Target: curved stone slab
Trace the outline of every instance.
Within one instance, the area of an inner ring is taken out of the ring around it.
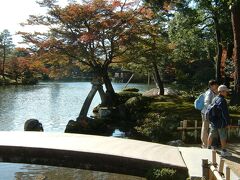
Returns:
[[[5,162],[27,163],[60,166],[94,170],[133,175],[144,176],[147,170],[151,168],[168,167],[176,168],[180,171],[186,172],[187,170],[186,166],[177,147],[169,146],[155,143],[119,138],[98,136],[77,134],[36,132],[13,132],[7,131],[5,132],[0,132],[0,161]]]

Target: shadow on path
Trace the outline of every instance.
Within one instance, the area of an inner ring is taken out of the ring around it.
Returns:
[[[235,154],[239,156],[240,156],[240,144],[239,143],[237,144],[229,144],[228,147],[229,151],[230,151]]]
[[[228,157],[224,157],[224,159],[226,163],[226,165],[230,167],[230,168],[239,178],[239,180],[240,180],[240,143],[229,143],[227,148],[232,154],[232,156]],[[186,144],[185,147],[197,147],[201,148],[201,145],[199,144]],[[220,149],[217,150],[218,154],[219,154]]]
[[[228,157],[226,157],[224,158],[229,167],[239,176],[240,179],[240,144],[238,143],[231,143],[233,144],[228,144],[228,148],[229,150],[232,154],[232,156]]]

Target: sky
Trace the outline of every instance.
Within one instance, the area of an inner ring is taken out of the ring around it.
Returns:
[[[5,29],[9,30],[11,34],[13,39],[13,43],[18,46],[22,46],[17,43],[21,41],[21,37],[16,35],[15,36],[16,32],[21,31],[29,31],[31,32],[35,30],[33,27],[23,27],[19,24],[24,22],[28,19],[29,15],[36,15],[45,14],[43,13],[47,11],[46,10],[38,5],[35,1],[36,0],[1,0],[0,9],[0,32],[1,32]],[[60,5],[66,5],[67,1],[68,0],[59,0]]]

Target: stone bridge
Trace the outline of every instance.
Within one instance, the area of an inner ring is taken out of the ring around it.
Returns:
[[[195,147],[176,147],[154,143],[120,138],[78,134],[58,133],[34,132],[26,131],[22,132],[2,131],[0,134],[0,162],[22,163],[68,167],[75,168],[98,171],[132,175],[144,177],[149,169],[166,167],[176,169],[180,173],[188,173],[191,179],[201,179],[202,175],[202,159],[207,159],[211,160],[212,151],[207,149],[203,149]],[[236,180],[240,178],[231,172],[231,179]],[[216,159],[220,159],[218,155]]]
[[[110,137],[77,134],[59,133],[33,132],[26,131],[24,132],[16,132],[7,131],[3,132],[0,132],[0,162],[24,163],[68,167],[107,172],[140,176],[145,176],[147,171],[151,168],[171,167],[180,171],[186,172],[187,170],[186,166],[179,152],[178,148],[159,144],[141,141]]]

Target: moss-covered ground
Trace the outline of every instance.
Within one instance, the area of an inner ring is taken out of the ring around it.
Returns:
[[[201,112],[195,109],[193,104],[197,95],[187,94],[189,93],[183,93],[175,95],[169,95],[149,97],[144,96],[135,89],[131,90],[132,89],[118,93],[118,97],[119,101],[109,117],[102,119],[97,118],[93,120],[88,121],[88,125],[82,127],[82,125],[78,123],[73,123],[66,132],[70,132],[91,134],[104,135],[109,136],[116,129],[126,132],[128,138],[136,139],[160,143],[165,143],[176,140],[181,139],[181,134],[182,132],[177,129],[180,125],[180,122],[184,120],[188,120],[188,126],[194,126],[195,121],[198,120],[198,127],[201,126]],[[238,119],[240,119],[240,106],[229,106],[229,109],[231,117],[231,125],[237,125]],[[197,142],[194,139],[194,131],[189,131],[187,134],[187,143],[196,143],[200,143],[200,131],[198,131],[198,138]],[[74,125],[78,124],[78,126]]]
[[[124,122],[133,122],[132,127],[128,127],[136,130],[136,135],[132,138],[141,138],[144,140],[156,142],[165,143],[172,140],[181,139],[181,132],[176,130],[180,125],[180,121],[184,120],[188,120],[189,127],[194,125],[194,121],[197,120],[198,122],[198,126],[201,126],[201,116],[200,111],[195,109],[193,104],[196,97],[192,95],[188,95],[184,94],[159,96],[149,97],[144,97],[140,94],[135,92],[127,92],[123,93],[120,93],[121,99],[125,99],[126,101],[124,104],[127,110],[127,117]],[[230,117],[231,125],[237,125],[238,119],[240,119],[240,106],[229,106]],[[193,141],[193,131],[189,133],[190,138],[189,142]],[[200,130],[199,133],[200,136]]]

